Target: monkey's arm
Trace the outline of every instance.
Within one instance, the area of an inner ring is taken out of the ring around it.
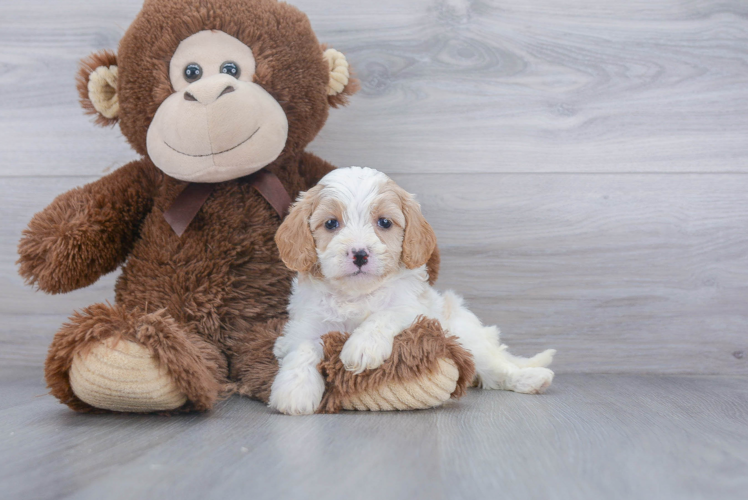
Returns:
[[[138,160],[125,165],[114,172],[94,182],[67,192],[59,196],[46,208],[34,216],[24,231],[18,247],[20,268],[19,273],[27,282],[48,293],[64,293],[93,284],[99,277],[116,269],[127,257],[138,235],[141,223],[152,207],[157,171],[147,160]]]

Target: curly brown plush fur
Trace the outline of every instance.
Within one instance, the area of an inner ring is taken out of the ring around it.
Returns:
[[[446,337],[438,321],[421,318],[395,338],[392,353],[382,366],[373,371],[366,377],[360,377],[345,369],[339,355],[349,335],[338,332],[329,333],[324,338],[324,349],[325,357],[319,367],[326,380],[326,391],[317,413],[338,413],[341,409],[343,400],[350,395],[368,391],[388,383],[404,383],[428,375],[437,368],[439,359],[450,359],[455,362],[459,372],[459,377],[455,388],[451,395],[455,399],[461,397],[474,378],[475,369],[472,356],[464,350],[454,337]]]
[[[438,359],[452,359],[460,372],[452,398],[459,398],[464,394],[474,377],[474,364],[472,358],[453,337],[447,337],[436,320],[421,319],[395,338],[391,357],[380,367],[363,376],[355,375],[345,369],[338,356],[349,335],[338,332],[329,333],[323,338],[325,358],[318,368],[326,379],[326,392],[317,413],[338,413],[342,408],[342,402],[347,396],[371,390],[388,383],[404,383],[432,373],[438,366]],[[238,382],[229,386],[230,390],[265,402],[269,400],[272,381],[278,370],[278,362],[271,352],[276,339],[282,332],[286,320],[275,320],[265,324],[255,325],[243,337],[235,339],[233,348],[235,355],[230,377]]]
[[[127,311],[122,307],[103,304],[95,304],[75,313],[56,335],[50,348],[45,371],[51,394],[75,410],[86,412],[97,412],[101,411],[80,400],[73,392],[68,375],[74,356],[78,354],[85,356],[92,347],[107,339],[130,340],[146,346],[160,363],[167,368],[172,379],[183,393],[187,395],[188,403],[179,410],[185,411],[210,409],[218,397],[224,383],[227,379],[227,360],[214,344],[205,341],[195,331],[186,331],[163,310],[148,314],[137,311]]]
[[[210,409],[223,387],[266,401],[277,365],[271,351],[285,315],[292,274],[281,262],[273,237],[281,221],[274,209],[243,177],[218,184],[181,238],[173,232],[162,215],[187,184],[158,171],[147,155],[146,132],[160,103],[172,93],[168,72],[169,61],[181,40],[199,31],[217,28],[251,46],[257,65],[255,80],[280,103],[289,121],[288,140],[280,157],[265,168],[277,176],[292,196],[315,185],[334,166],[303,150],[325,123],[330,106],[342,105],[358,84],[353,79],[336,100],[327,96],[328,68],[319,43],[305,15],[290,5],[272,0],[149,0],[123,37],[117,56],[107,51],[84,60],[78,82],[85,110],[93,110],[82,82],[99,64],[118,65],[119,124],[126,139],[143,157],[90,184],[61,195],[32,219],[19,245],[20,273],[27,282],[48,293],[64,293],[90,284],[123,264],[122,273],[116,284],[116,305],[95,304],[74,315],[54,338],[46,364],[46,380],[53,394],[76,411],[98,411],[75,396],[68,377],[73,358],[108,338],[122,338],[144,345],[168,372],[189,400],[179,411]],[[340,395],[380,380],[418,376],[437,355],[453,359],[465,378],[472,376],[466,352],[445,337],[436,324],[422,324],[411,337],[402,337],[411,354],[396,357],[378,372],[356,378],[334,369],[334,348],[325,369],[331,380],[325,408],[335,412]],[[428,267],[433,280],[437,277],[439,257],[436,251]],[[113,124],[114,120],[98,120],[102,124]]]
[[[57,197],[50,206],[32,218],[19,245],[19,273],[27,282],[48,293],[66,293],[92,284],[101,276],[114,270],[127,259],[137,239],[139,226],[146,215],[151,211],[157,180],[161,178],[159,171],[146,159],[128,164],[98,181],[67,192]]]

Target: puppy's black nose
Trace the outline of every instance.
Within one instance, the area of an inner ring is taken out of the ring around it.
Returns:
[[[368,263],[368,253],[363,249],[361,250],[357,250],[353,252],[353,256],[354,264],[360,268]]]

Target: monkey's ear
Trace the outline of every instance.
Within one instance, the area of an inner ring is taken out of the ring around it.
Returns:
[[[81,61],[76,83],[80,98],[80,103],[87,114],[96,116],[95,123],[102,126],[114,125],[118,120],[120,108],[117,92],[117,79],[118,71],[116,54],[112,51],[105,50],[94,53]]]
[[[359,81],[351,76],[349,65],[344,54],[332,48],[328,49],[323,45],[323,57],[327,61],[330,73],[327,92],[329,105],[335,108],[348,104],[348,98],[360,89]]]

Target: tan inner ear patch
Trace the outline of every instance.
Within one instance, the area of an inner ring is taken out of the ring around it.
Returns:
[[[328,220],[333,218],[338,220],[342,227],[344,223],[344,215],[346,208],[340,200],[333,198],[323,198],[318,204],[309,220],[309,225],[313,235],[317,249],[322,252],[326,250],[327,247],[334,237],[335,233],[324,228],[324,223]]]
[[[349,82],[350,78],[349,65],[344,54],[334,49],[326,49],[323,55],[328,64],[330,72],[330,79],[328,85],[328,96],[334,96],[340,94]]]
[[[119,114],[119,103],[117,93],[117,83],[118,67],[114,65],[108,67],[104,66],[97,67],[95,71],[90,74],[88,82],[88,92],[90,100],[97,112],[106,118],[111,119],[117,118]]]

